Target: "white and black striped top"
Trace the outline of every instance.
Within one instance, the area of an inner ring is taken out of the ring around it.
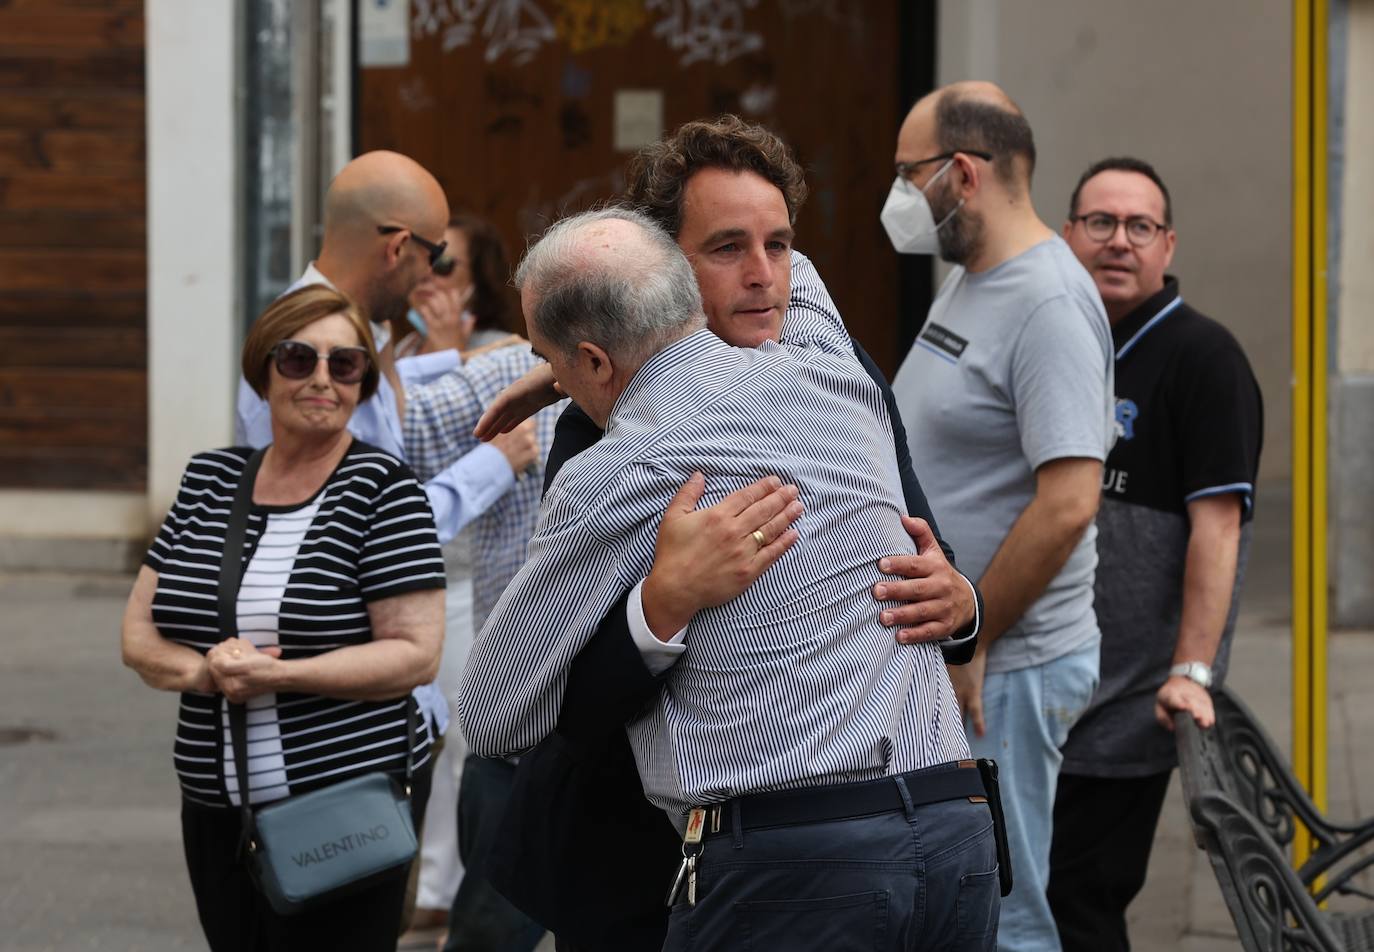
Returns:
[[[260,646],[280,645],[283,659],[304,658],[372,639],[367,603],[412,591],[444,587],[445,575],[433,520],[423,491],[404,463],[356,439],[315,497],[297,507],[252,506],[245,539],[246,568],[238,602],[240,636]],[[378,769],[404,771],[406,704],[415,704],[411,696],[374,703],[286,693],[261,695],[249,704],[249,802],[267,802]],[[251,449],[233,448],[200,453],[189,462],[176,500],[144,561],[159,574],[151,614],[162,636],[205,653],[222,638],[216,622],[218,574],[233,494]],[[239,802],[223,697],[182,693],[173,759],[186,799],[225,807]],[[417,767],[428,759],[430,742],[425,728],[414,746]]]
[[[697,615],[686,634],[685,649],[650,711],[629,727],[641,776],[650,799],[670,812],[766,790],[865,780],[969,756],[957,705],[938,647],[899,645],[877,619],[882,605],[871,597],[879,557],[914,550],[900,522],[903,504],[890,422],[879,388],[860,365],[828,295],[788,310],[782,344],[736,350],[705,330],[675,342],[644,365],[615,403],[604,439],[566,464],[548,491],[526,564],[501,597],[473,649],[460,691],[458,717],[476,754],[509,755],[530,748],[554,728],[570,664],[611,604],[650,571],[658,525],[671,496],[695,469],[706,475],[706,506],[762,476],[776,474],[799,485],[804,506],[799,542],[740,597]]]

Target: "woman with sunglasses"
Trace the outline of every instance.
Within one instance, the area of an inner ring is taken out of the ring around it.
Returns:
[[[287,918],[275,914],[252,884],[239,849],[238,789],[227,731],[227,702],[248,705],[248,798],[255,807],[380,769],[403,776],[408,746],[415,757],[412,812],[422,812],[428,794],[430,741],[423,717],[414,736],[407,725],[413,687],[434,680],[442,642],[444,570],[433,521],[422,489],[404,463],[352,437],[346,427],[355,406],[376,391],[377,359],[366,321],[349,297],[317,284],[278,298],[254,324],[242,351],[244,377],[270,407],[273,438],[254,480],[243,554],[245,567],[237,598],[238,637],[223,640],[216,624],[218,581],[230,506],[251,451],[243,447],[201,452],[187,467],[175,502],[144,561],[126,608],[122,632],[123,660],[154,688],[181,692],[173,760],[181,783],[183,844],[201,923],[212,950],[394,949],[408,871],[345,898]]]
[[[501,237],[493,225],[474,215],[461,213],[451,216],[445,234],[446,253],[412,293],[405,327],[394,328],[397,357],[452,348],[470,355],[503,345],[523,342],[515,333],[517,307],[510,284],[511,270]]]

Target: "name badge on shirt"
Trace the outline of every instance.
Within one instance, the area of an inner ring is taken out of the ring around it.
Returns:
[[[968,345],[968,341],[941,325],[932,322],[927,324],[920,335],[920,340],[950,358],[957,361]]]

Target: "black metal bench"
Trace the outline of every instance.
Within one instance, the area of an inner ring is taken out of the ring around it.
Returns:
[[[1245,951],[1254,952],[1363,952],[1374,949],[1374,913],[1352,916],[1323,914],[1265,828],[1255,817],[1225,794],[1213,789],[1190,801],[1190,816],[1200,845],[1206,850]]]
[[[1374,837],[1374,819],[1357,824],[1332,823],[1315,807],[1252,712],[1233,693],[1220,688],[1213,693],[1218,722],[1212,730],[1200,730],[1188,714],[1175,715],[1175,724],[1181,774],[1196,841],[1206,851],[1246,950],[1338,950],[1374,952],[1374,911],[1352,915],[1322,913],[1317,904],[1335,892],[1369,897],[1351,879],[1374,860],[1359,853]],[[1292,870],[1285,855],[1296,834],[1298,820],[1311,829],[1318,848],[1299,870]],[[1308,891],[1324,877],[1324,882],[1314,895]]]
[[[1208,754],[1208,769],[1216,775],[1216,785],[1265,826],[1278,846],[1287,849],[1295,837],[1297,819],[1312,833],[1316,849],[1298,870],[1298,877],[1309,889],[1320,879],[1324,880],[1313,896],[1320,903],[1334,893],[1351,894],[1374,900],[1374,895],[1360,888],[1353,880],[1359,872],[1374,863],[1374,853],[1362,854],[1363,848],[1374,841],[1374,817],[1351,823],[1335,822],[1323,815],[1312,801],[1255,715],[1235,694],[1223,687],[1213,692],[1217,723],[1201,752]],[[1188,780],[1185,772],[1185,791],[1189,793]]]

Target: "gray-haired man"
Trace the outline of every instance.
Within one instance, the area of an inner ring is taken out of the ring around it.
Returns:
[[[828,300],[789,316],[779,343],[735,350],[706,330],[696,276],[672,238],[639,213],[613,209],[561,221],[532,249],[516,274],[532,344],[547,359],[563,389],[605,430],[605,438],[567,464],[549,489],[527,563],[502,597],[473,650],[460,694],[459,716],[474,752],[501,757],[528,749],[554,728],[570,663],[618,596],[648,574],[660,515],[686,478],[700,470],[715,498],[772,473],[797,484],[805,508],[799,541],[741,597],[696,615],[680,642],[649,645],[641,650],[678,654],[664,692],[629,729],[646,794],[688,832],[682,889],[677,889],[666,949],[692,941],[706,947],[834,947],[866,929],[880,948],[993,948],[999,897],[990,813],[969,799],[985,792],[968,756],[956,702],[938,647],[897,644],[871,610],[879,557],[914,550],[899,518],[903,509],[887,411],[877,385],[860,370],[849,338]]]

